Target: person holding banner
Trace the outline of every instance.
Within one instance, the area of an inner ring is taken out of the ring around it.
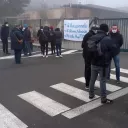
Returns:
[[[83,49],[83,56],[85,63],[85,69],[84,74],[86,83],[85,87],[86,85],[85,89],[89,89],[89,84],[91,76],[91,58],[92,58],[90,53],[88,52],[87,47],[87,42],[90,37],[94,35],[95,35],[95,34],[99,28],[99,26],[95,25],[93,25],[90,30],[84,37],[82,42],[82,46],[81,46]]]

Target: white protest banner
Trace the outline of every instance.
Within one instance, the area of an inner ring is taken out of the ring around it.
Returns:
[[[64,20],[64,39],[72,41],[82,41],[84,36],[89,30],[89,20]]]

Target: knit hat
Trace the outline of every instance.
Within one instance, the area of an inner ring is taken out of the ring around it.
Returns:
[[[53,30],[53,26],[48,27],[52,30]]]
[[[108,32],[109,30],[108,25],[106,24],[101,24],[100,26],[100,30],[105,31],[103,32]]]
[[[24,28],[27,28],[29,26],[26,24],[24,24]]]

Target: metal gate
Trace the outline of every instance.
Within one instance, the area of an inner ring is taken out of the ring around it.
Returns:
[[[123,36],[124,42],[124,43],[121,50],[127,52],[128,52],[128,18],[124,18],[126,19],[97,19],[97,24],[106,23],[109,27],[110,29],[113,24],[114,24],[118,25],[120,32]]]

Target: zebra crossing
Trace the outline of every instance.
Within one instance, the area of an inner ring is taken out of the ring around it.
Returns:
[[[22,94],[19,95],[19,97],[27,102],[32,105],[51,116],[55,116],[59,114],[68,118],[69,119],[71,119],[82,114],[98,107],[102,105],[100,100],[100,96],[98,95],[95,96],[95,99],[89,99],[89,95],[88,91],[84,90],[78,88],[73,86],[74,85],[69,85],[66,83],[57,83],[59,84],[51,85],[50,88],[65,94],[69,96],[73,97],[84,102],[85,102],[85,104],[81,106],[72,108],[69,107],[61,104],[54,100],[56,99],[52,98],[54,99],[50,99],[42,94],[39,93],[35,91],[30,92]],[[128,92],[128,88],[126,87],[124,88],[120,86],[122,85],[115,85],[113,84],[107,83],[106,88],[107,86],[107,90],[109,93],[108,97],[111,99],[115,99],[119,97],[127,94]],[[74,81],[80,82],[81,83],[85,83],[85,81],[84,77],[82,77],[74,79]],[[128,78],[124,77],[121,76],[121,82],[128,83]],[[97,80],[95,84],[95,87],[99,89],[100,88],[100,84],[98,80]],[[111,78],[115,80],[116,78],[117,77],[113,74],[111,74]],[[121,69],[121,71],[128,71],[125,69]],[[115,71],[113,68],[112,71]]]
[[[43,113],[47,114],[50,117],[54,117],[58,115],[60,115],[68,119],[72,119],[78,117],[83,114],[104,105],[101,102],[99,93],[98,95],[97,93],[95,99],[89,99],[89,95],[87,90],[81,89],[80,90],[81,87],[80,86],[82,83],[84,86],[85,82],[84,77],[79,77],[81,78],[75,78],[73,81],[77,82],[79,87],[66,83],[61,83],[63,82],[56,84],[52,85],[47,89],[51,89],[57,93],[58,93],[58,97],[62,94],[64,94],[68,96],[68,97],[72,97],[83,102],[84,103],[80,106],[77,106],[71,107],[61,103],[57,101],[54,97],[55,96],[47,96],[42,93],[37,92],[36,90],[28,92],[27,92],[17,95],[18,98],[31,106],[31,105],[35,107],[34,108],[38,109]],[[3,128],[27,128],[28,126],[24,123],[17,117],[12,113],[5,107],[1,104],[0,105],[0,127]],[[127,86],[128,82],[128,78],[123,76],[121,76],[121,84],[115,85],[117,84],[107,83],[108,98],[113,100],[128,94],[128,88]],[[111,79],[115,81],[116,77],[113,73],[115,73],[115,69],[112,69]],[[121,67],[121,73],[124,73],[126,77],[127,74],[128,76],[128,70],[126,69],[122,69]],[[100,87],[98,79],[95,84],[95,88],[96,87],[98,91]],[[125,88],[123,85],[123,87],[120,85],[125,84]],[[69,99],[67,98],[66,100],[69,100],[70,98]],[[80,83],[81,83],[80,85],[79,84]]]

